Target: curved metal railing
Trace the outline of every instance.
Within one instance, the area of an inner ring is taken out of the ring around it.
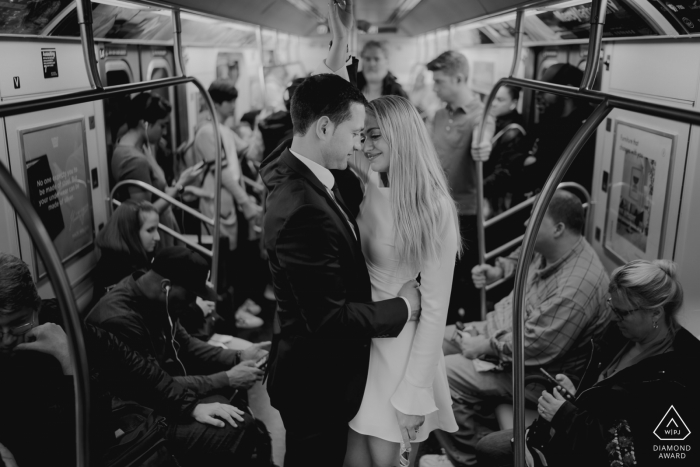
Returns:
[[[67,336],[71,361],[74,373],[76,424],[76,461],[78,467],[86,467],[90,465],[90,432],[89,428],[90,406],[89,377],[87,359],[78,310],[63,264],[45,227],[23,190],[19,187],[6,167],[0,162],[0,188],[25,226],[43,262],[60,306],[64,330]]]

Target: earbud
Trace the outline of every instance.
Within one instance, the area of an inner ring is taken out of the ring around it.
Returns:
[[[166,284],[165,289],[166,294],[168,294],[171,288],[168,284],[167,286]]]

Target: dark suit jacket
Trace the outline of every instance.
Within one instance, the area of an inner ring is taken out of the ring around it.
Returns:
[[[358,411],[364,391],[369,361],[369,347],[372,337],[397,337],[407,320],[406,303],[400,298],[371,303],[371,285],[359,239],[355,238],[340,209],[314,174],[285,148],[280,147],[264,161],[261,173],[269,191],[264,222],[264,242],[268,255],[278,307],[276,318],[277,323],[271,355],[268,389],[273,406],[281,410],[313,410],[322,416],[352,418]],[[350,217],[356,231],[359,235],[354,219]]]

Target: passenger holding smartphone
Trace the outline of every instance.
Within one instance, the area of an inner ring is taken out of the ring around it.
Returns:
[[[593,249],[581,234],[584,220],[583,210],[580,200],[569,192],[558,190],[549,206],[535,243],[536,254],[529,266],[525,291],[524,328],[525,372],[539,374],[538,368],[543,367],[552,374],[564,373],[578,376],[583,370],[590,351],[585,344],[602,333],[609,320],[610,313],[605,303],[608,281],[604,268]],[[489,418],[496,404],[512,401],[512,375],[509,367],[513,357],[513,293],[495,304],[495,310],[487,314],[485,321],[467,323],[476,335],[465,332],[455,334],[455,326],[447,326],[443,346],[447,373],[459,430],[453,434],[437,432],[437,437],[452,465],[471,465],[475,459],[477,442],[490,428],[479,421]],[[518,250],[506,258],[498,258],[495,265],[482,265],[472,268],[472,279],[477,288],[513,274],[522,251]],[[504,370],[483,371],[488,365],[482,365],[475,359],[496,361]],[[530,391],[525,395],[533,404],[540,395]]]
[[[692,441],[680,439],[693,428],[685,424],[700,419],[700,405],[697,396],[700,387],[693,369],[697,368],[700,343],[692,334],[678,324],[675,317],[683,302],[683,292],[677,276],[675,264],[667,260],[636,260],[616,269],[612,274],[607,305],[615,317],[601,339],[595,343],[586,371],[577,390],[568,376],[557,373],[555,380],[558,386],[551,391],[543,391],[538,400],[539,419],[534,423],[545,426],[545,433],[554,435],[538,443],[547,465],[579,467],[606,465],[668,465],[668,457],[660,455],[671,442],[658,438],[672,438],[679,434],[673,444],[687,450],[683,456],[672,456],[674,465],[698,465],[699,456],[691,451]],[[512,458],[511,442],[512,429],[491,434],[480,441],[477,448],[479,465],[510,465]],[[574,398],[568,400],[560,391],[569,391]]]

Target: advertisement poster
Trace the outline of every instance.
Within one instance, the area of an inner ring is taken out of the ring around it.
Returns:
[[[666,197],[666,188],[675,146],[675,136],[621,121],[616,121],[611,174],[612,183],[609,191],[605,238],[605,249],[620,262],[627,262],[634,259],[655,259],[659,257],[662,238]]]
[[[27,193],[34,208],[43,222],[54,244],[61,259],[65,262],[89,248],[94,240],[93,215],[90,184],[88,178],[89,170],[83,118],[46,127],[20,131],[20,138],[26,171]],[[37,261],[38,266],[37,273],[41,277],[45,272],[41,261]]]

